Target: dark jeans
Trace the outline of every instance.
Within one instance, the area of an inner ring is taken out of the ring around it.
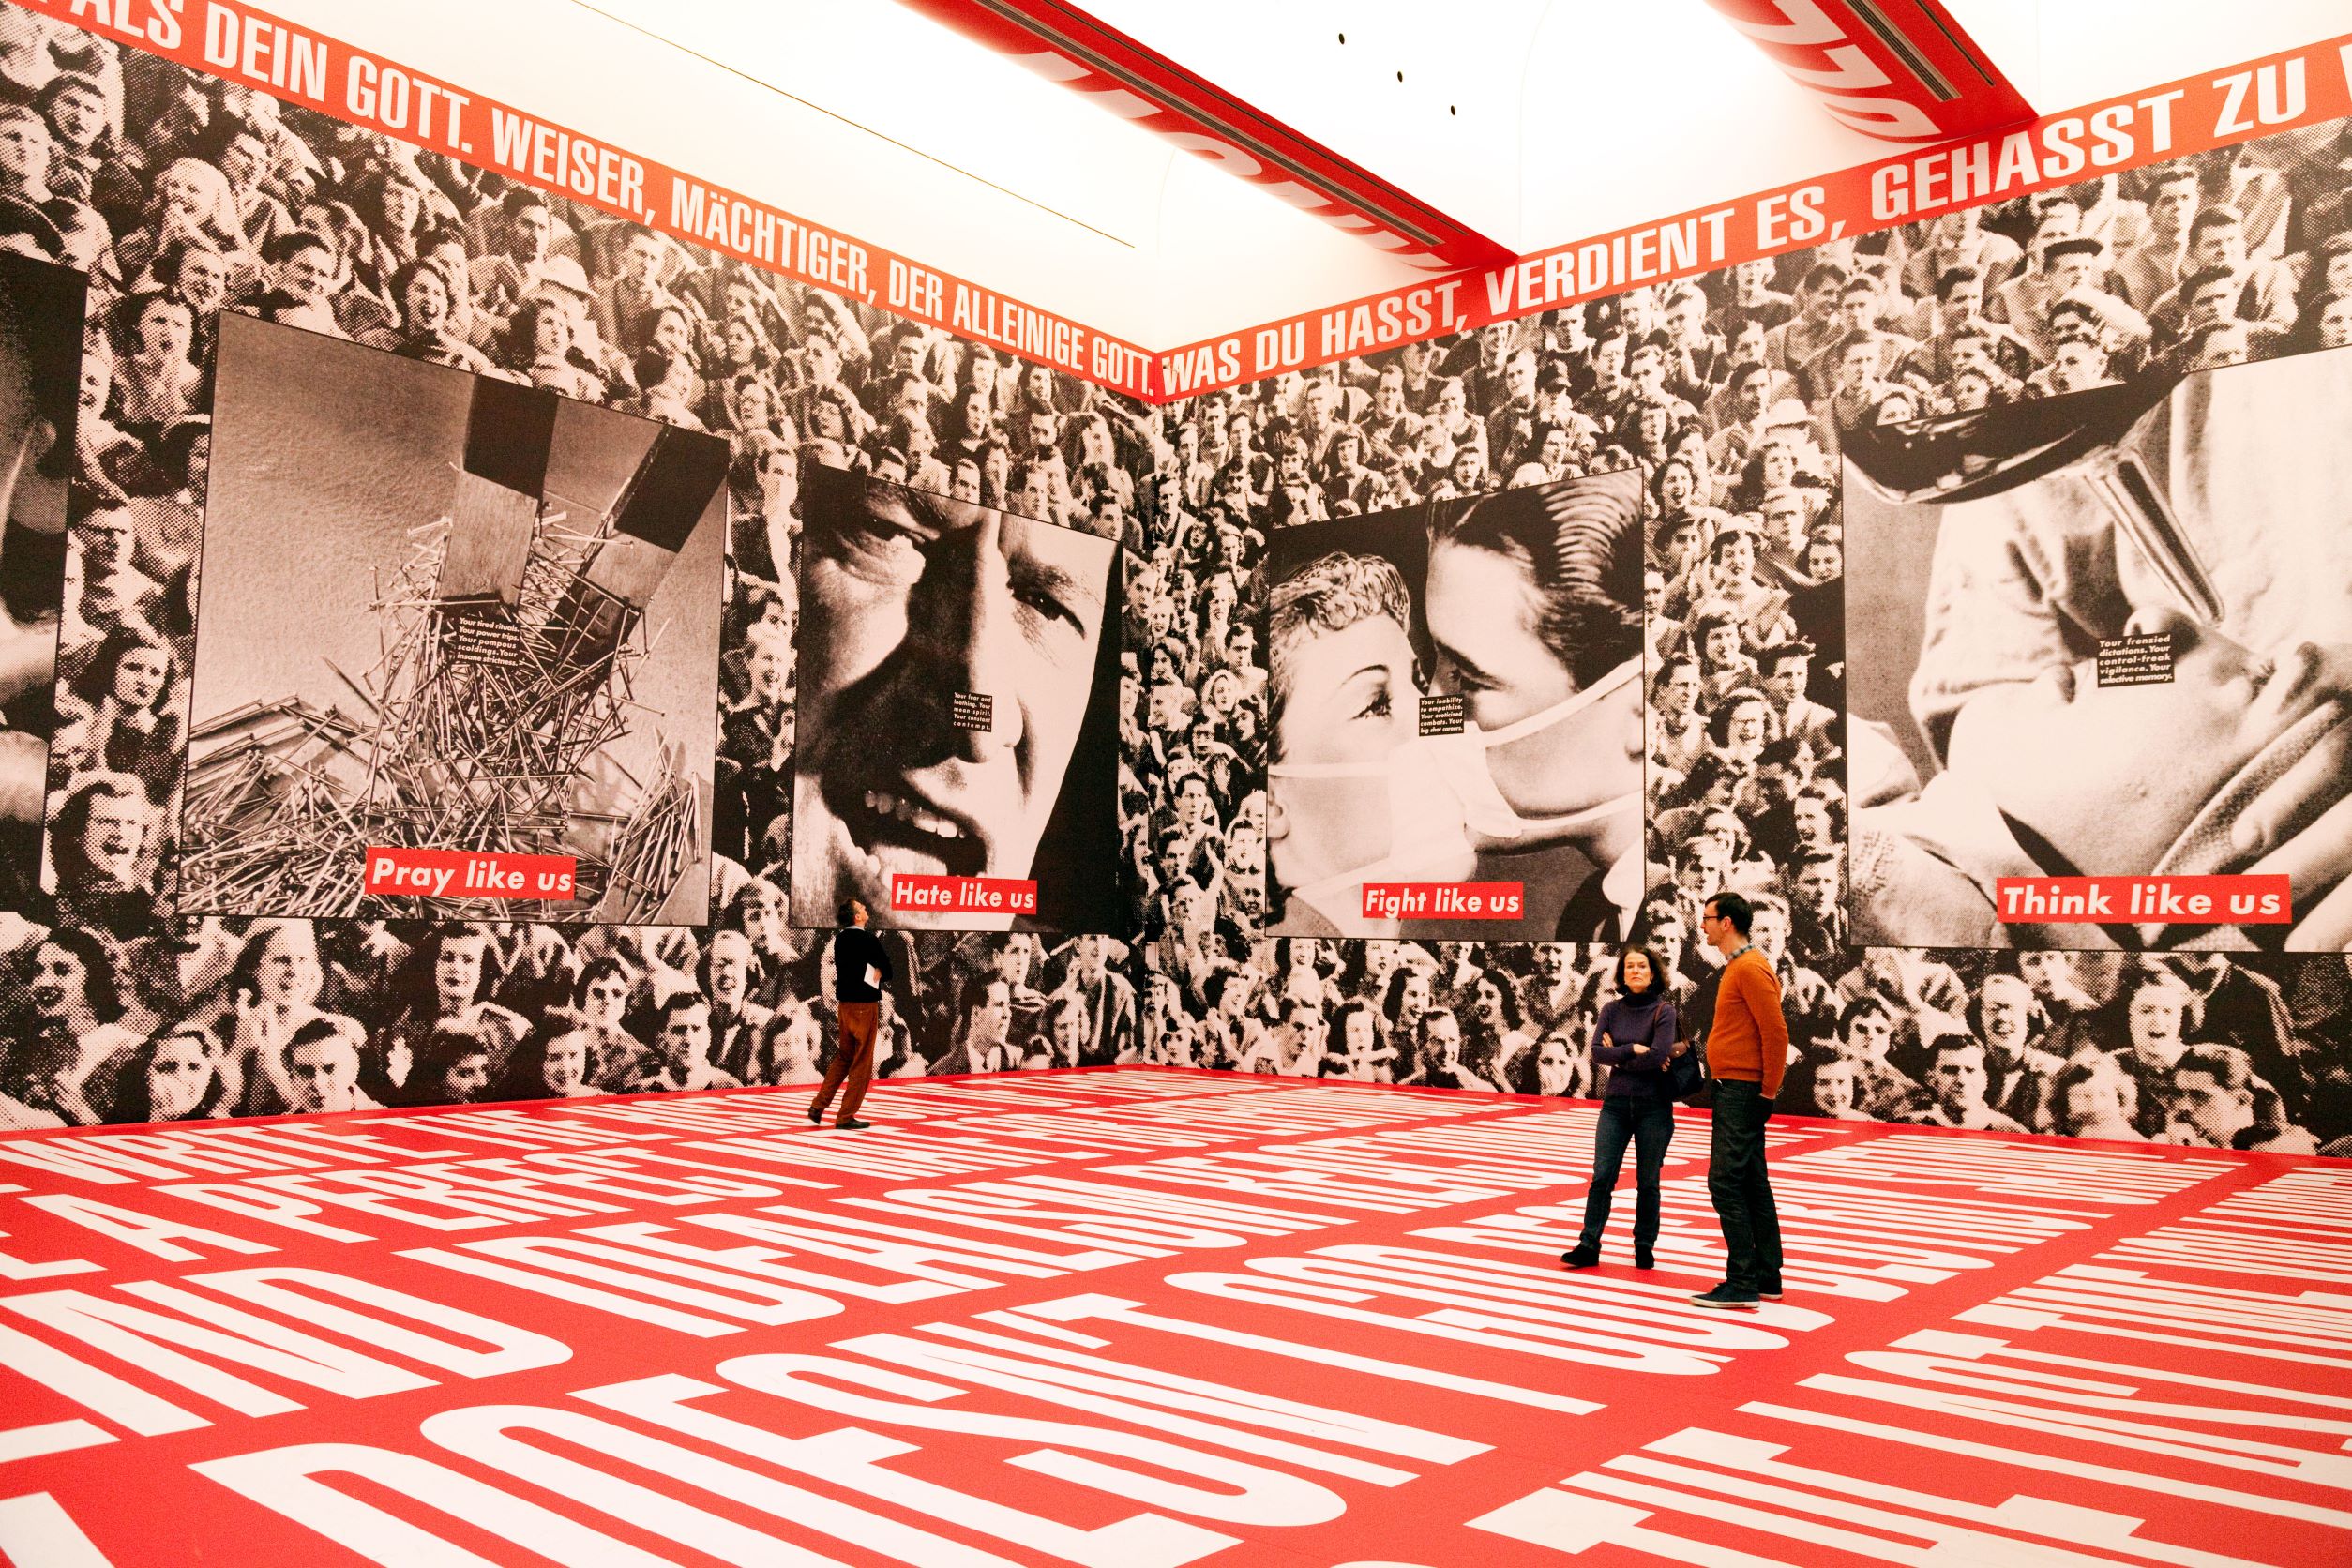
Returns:
[[[1718,1214],[1726,1252],[1726,1281],[1736,1289],[1752,1291],[1779,1282],[1783,1261],[1779,1223],[1767,1172],[1764,1134],[1772,1108],[1756,1082],[1718,1078],[1713,1085],[1709,1182],[1711,1198]]]
[[[1610,1212],[1627,1142],[1636,1144],[1637,1189],[1634,1238],[1637,1252],[1650,1252],[1660,1229],[1660,1172],[1674,1128],[1671,1101],[1625,1098],[1603,1099],[1598,1118],[1592,1168],[1578,1248],[1598,1252]]]

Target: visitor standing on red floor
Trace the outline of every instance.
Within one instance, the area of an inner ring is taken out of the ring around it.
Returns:
[[[833,941],[832,956],[839,1026],[837,1053],[807,1114],[812,1123],[821,1123],[837,1088],[843,1093],[837,1126],[845,1130],[862,1130],[871,1124],[856,1117],[872,1074],[875,1038],[879,1021],[880,987],[894,976],[889,957],[880,941],[866,928],[871,915],[864,904],[853,898],[841,903],[839,914],[844,926]]]
[[[1713,1086],[1709,1186],[1726,1244],[1726,1278],[1718,1287],[1692,1298],[1697,1305],[1716,1309],[1756,1310],[1759,1301],[1781,1299],[1782,1244],[1766,1161],[1764,1132],[1789,1058],[1789,1035],[1782,1011],[1780,985],[1768,959],[1749,940],[1753,911],[1746,898],[1723,892],[1706,901],[1700,923],[1705,941],[1726,956],[1707,1045],[1708,1074]]]

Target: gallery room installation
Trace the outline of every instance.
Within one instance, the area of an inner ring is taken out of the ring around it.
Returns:
[[[540,58],[339,1],[144,6],[0,6],[0,1563],[2325,1563],[2351,1554],[2352,1293],[2352,38],[2328,7],[2278,0],[2243,38],[2159,5],[2185,38],[2133,77],[2057,70],[1986,6],[1674,0],[1691,98],[1779,104],[1750,194],[1659,143],[1649,206],[1522,222],[1399,153],[1383,122],[1492,115],[1375,7],[1332,6],[1289,89],[1147,7],[931,4],[659,17],[527,0],[571,45]],[[1033,113],[1094,116],[1105,158],[1183,160],[1161,201],[1259,216],[1272,259],[1203,326],[1209,238],[1171,222],[1117,290],[1056,270],[1053,212],[988,147]],[[896,60],[912,95],[967,89],[962,170],[912,110],[828,162],[763,26]],[[586,74],[630,61],[723,114],[771,113],[772,160],[676,112],[570,107]],[[1602,23],[1497,4],[1488,81]],[[941,214],[999,203],[996,259]],[[1522,184],[1568,179],[1538,137]]]

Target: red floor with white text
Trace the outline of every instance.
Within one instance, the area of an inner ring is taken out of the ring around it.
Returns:
[[[1556,1261],[1579,1223],[1592,1106],[1144,1069],[883,1085],[869,1100],[873,1133],[808,1129],[805,1089],[0,1138],[0,1550],[12,1568],[747,1564],[1420,1565],[1674,1562],[1697,1565],[2327,1564],[2352,1560],[2352,1164],[1817,1122],[1775,1123],[1772,1164],[1788,1253],[1787,1301],[1752,1316],[1698,1311],[1685,1298],[1718,1276],[1702,1115],[1685,1111],[1669,1161],[1658,1270],[1631,1268],[1631,1153],[1603,1269],[1569,1276]]]

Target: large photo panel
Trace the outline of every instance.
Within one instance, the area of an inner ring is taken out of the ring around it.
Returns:
[[[2338,350],[2140,381],[2020,405],[1855,432],[1847,442],[1849,707],[1855,782],[1850,902],[1855,941],[1877,944],[2047,948],[2300,947],[2296,927],[2327,899],[2342,899],[2352,774],[2352,352]],[[2294,921],[2284,925],[2003,921],[1996,888],[2002,877],[2188,877],[2248,872],[2291,876]]]
[[[1616,940],[1629,928],[1643,890],[1643,550],[1641,478],[1630,469],[1276,530],[1269,543],[1268,933],[1284,936],[1546,942]]]
[[[879,926],[928,930],[1118,932],[1123,925],[1118,829],[1119,545],[1090,533],[861,474],[821,468],[804,475],[797,655],[792,701],[798,717],[791,812],[792,923],[801,927],[831,926],[846,899],[864,902]]]
[[[710,820],[729,453],[721,439],[575,401],[547,391],[231,314],[221,323],[180,889],[183,912],[264,915],[526,915],[536,920],[700,925],[708,915]],[[540,900],[366,890],[366,852],[374,848],[563,856],[576,863],[573,897]]]

